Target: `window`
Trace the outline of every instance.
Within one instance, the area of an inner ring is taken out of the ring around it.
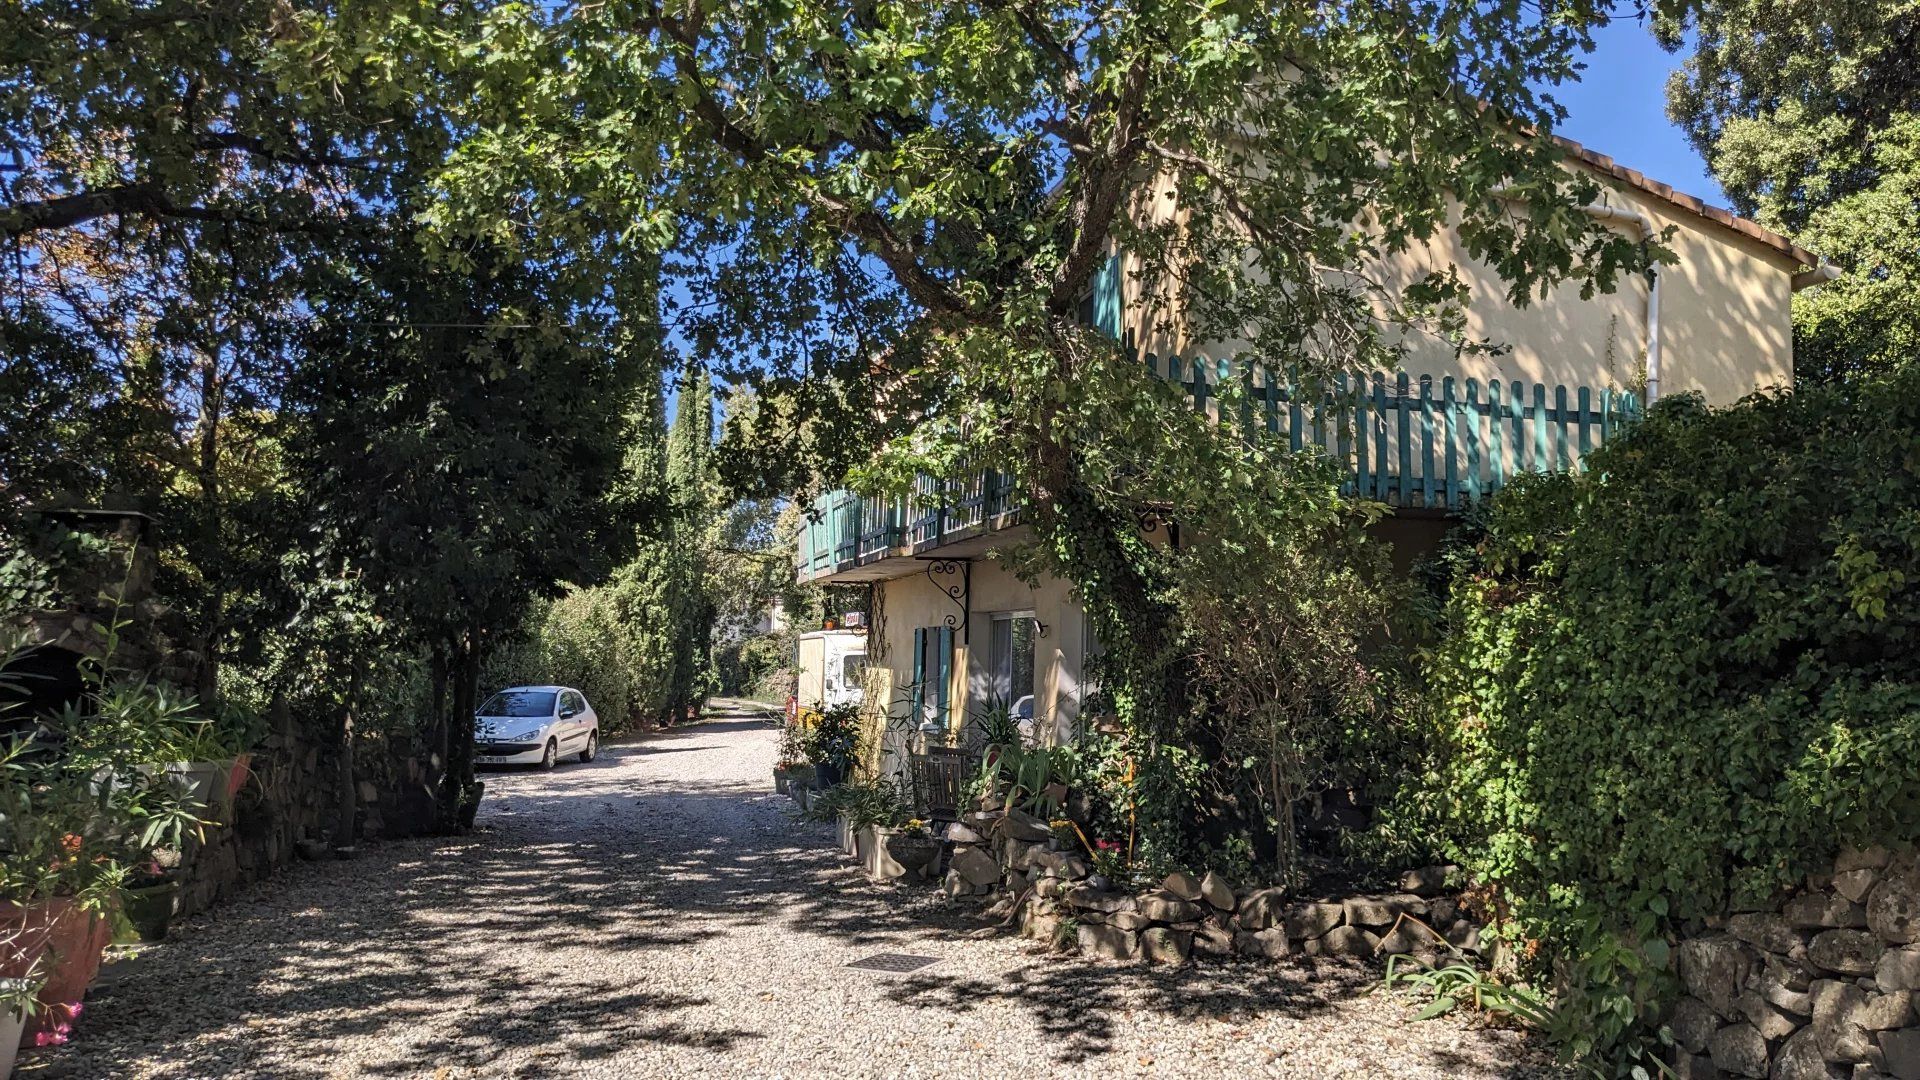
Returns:
[[[922,731],[945,733],[948,723],[949,685],[952,670],[953,630],[949,626],[915,628],[913,643],[913,677],[910,686],[910,714]]]
[[[523,718],[552,717],[555,711],[556,695],[550,691],[509,690],[496,693],[477,711],[477,716]]]
[[[842,658],[842,682],[845,687],[855,688],[860,686],[866,658],[864,653],[849,653]]]
[[[994,614],[989,655],[989,669],[991,692],[994,703],[1005,706],[1026,737],[1033,738],[1036,707],[1036,643],[1038,636],[1038,623],[1032,611]]]

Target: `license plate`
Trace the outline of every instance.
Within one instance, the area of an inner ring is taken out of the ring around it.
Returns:
[[[490,755],[477,755],[474,761],[479,764],[489,764],[506,763],[509,757],[504,756]]]

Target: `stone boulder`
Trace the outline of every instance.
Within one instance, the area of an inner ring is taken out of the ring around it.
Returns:
[[[1816,1033],[1812,1027],[1803,1027],[1794,1035],[1786,1040],[1775,1055],[1770,1080],[1832,1080],[1833,1074],[1822,1054]]]
[[[1708,1052],[1715,1067],[1723,1072],[1736,1076],[1765,1079],[1768,1075],[1769,1058],[1766,1041],[1752,1025],[1741,1023],[1722,1028],[1710,1038]]]
[[[1877,1038],[1877,1047],[1883,1058],[1888,1072],[1899,1080],[1920,1080],[1920,1028],[1892,1032],[1881,1032]]]
[[[1399,884],[1400,891],[1429,898],[1447,889],[1449,881],[1458,876],[1458,868],[1450,865],[1435,865],[1406,871],[1401,876]]]
[[[1241,931],[1234,936],[1234,947],[1241,955],[1271,959],[1279,959],[1288,955],[1290,950],[1287,935],[1282,928],[1272,927],[1254,932]]]
[[[1358,897],[1345,900],[1344,905],[1346,922],[1351,925],[1369,927],[1387,927],[1396,922],[1402,914],[1425,915],[1428,909],[1427,902],[1408,893],[1384,897]]]
[[[1277,888],[1267,888],[1253,891],[1241,898],[1235,918],[1236,924],[1241,931],[1256,932],[1266,929],[1282,922],[1284,918],[1286,899],[1285,891]]]
[[[1321,937],[1343,924],[1345,913],[1343,905],[1330,903],[1303,903],[1292,905],[1285,910],[1283,924],[1289,939],[1312,939]]]
[[[1164,927],[1153,927],[1142,932],[1140,936],[1140,953],[1147,962],[1156,964],[1179,965],[1187,962],[1192,952],[1194,936],[1191,932]]]
[[[1137,901],[1130,895],[1116,891],[1097,889],[1088,884],[1081,884],[1070,888],[1063,898],[1070,907],[1109,914],[1125,911],[1134,911],[1137,907]]]
[[[1162,890],[1182,900],[1197,901],[1202,898],[1202,890],[1201,881],[1185,871],[1176,871],[1166,876],[1162,883]]]
[[[1690,1053],[1701,1054],[1707,1051],[1709,1041],[1722,1025],[1722,1021],[1713,1009],[1698,999],[1689,996],[1681,998],[1675,1006],[1669,1021],[1669,1026],[1678,1045]]]
[[[1897,949],[1889,949],[1882,954],[1875,968],[1875,982],[1882,992],[1911,991],[1920,990],[1920,947],[1908,947]]]
[[[1710,935],[1687,940],[1680,945],[1676,955],[1676,967],[1683,983],[1692,995],[1708,1005],[1722,1018],[1731,1019],[1735,1016],[1734,1002],[1758,968],[1755,958],[1745,945],[1729,935]]]
[[[1815,1032],[1823,1058],[1829,1062],[1846,1063],[1865,1061],[1873,1044],[1873,1037],[1860,1022],[1866,1009],[1867,1000],[1865,991],[1853,984],[1834,980],[1821,980],[1814,983],[1811,992],[1813,999],[1813,1015],[1811,1029]]]
[[[1380,942],[1379,937],[1361,928],[1353,926],[1337,926],[1328,931],[1323,936],[1309,940],[1307,952],[1316,955],[1364,957],[1375,955]]]
[[[1736,999],[1735,1006],[1737,1013],[1756,1028],[1764,1038],[1770,1041],[1783,1038],[1791,1034],[1802,1025],[1796,1018],[1768,1001],[1757,990],[1747,990]]]
[[[1156,922],[1171,923],[1185,922],[1197,919],[1203,914],[1202,908],[1192,901],[1182,898],[1167,889],[1143,894],[1139,899],[1139,911],[1148,918]]]
[[[1232,889],[1225,879],[1213,871],[1208,871],[1200,883],[1200,898],[1217,910],[1224,912],[1232,912],[1236,906],[1236,899]]]
[[[998,827],[1000,835],[1015,840],[1031,843],[1048,841],[1053,835],[1052,830],[1048,823],[1018,809],[1008,811],[999,823]]]
[[[1909,858],[1889,869],[1868,895],[1864,906],[1867,925],[1884,942],[1896,945],[1912,944],[1920,940],[1920,868]]]
[[[1192,941],[1193,951],[1203,955],[1218,957],[1233,956],[1235,944],[1234,933],[1218,923],[1209,922],[1204,924],[1193,934]]]
[[[1110,960],[1132,960],[1139,955],[1139,936],[1135,933],[1107,925],[1081,923],[1076,932],[1076,939],[1079,950],[1082,954]]]
[[[977,886],[993,884],[1001,879],[1001,868],[996,860],[977,847],[965,847],[956,851],[949,863],[950,870],[963,878],[971,885]]]
[[[1885,947],[1872,933],[1860,930],[1844,929],[1833,929],[1820,932],[1814,936],[1807,949],[1807,960],[1823,970],[1849,975],[1868,975],[1873,973]]]
[[[1853,902],[1864,904],[1880,876],[1872,869],[1859,869],[1834,874],[1830,882],[1834,891]]]
[[[974,829],[965,824],[958,822],[948,824],[945,836],[948,840],[958,844],[983,844],[987,838]]]
[[[1725,928],[1728,933],[1744,942],[1766,951],[1785,955],[1803,943],[1800,933],[1794,929],[1784,917],[1774,913],[1740,913],[1727,918]]]
[[[1867,925],[1862,905],[1819,891],[1800,893],[1789,900],[1781,913],[1795,929],[1860,928]]]

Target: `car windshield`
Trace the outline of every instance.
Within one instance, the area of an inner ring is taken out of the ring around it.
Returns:
[[[507,690],[495,694],[478,710],[477,715],[496,717],[545,717],[553,715],[556,695],[553,691]]]

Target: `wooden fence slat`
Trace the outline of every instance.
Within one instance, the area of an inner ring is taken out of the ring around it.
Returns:
[[[1565,385],[1556,385],[1554,392],[1554,399],[1556,415],[1554,427],[1555,448],[1552,469],[1556,471],[1565,471],[1571,468],[1568,445],[1568,435],[1567,394]]]
[[[1343,472],[1354,467],[1351,442],[1352,438],[1348,408],[1351,399],[1348,394],[1348,376],[1343,372],[1336,377],[1332,410],[1337,448],[1337,459]],[[1364,462],[1355,474],[1364,480]],[[1360,494],[1358,487],[1345,487],[1352,494]]]
[[[1485,492],[1490,495],[1504,484],[1503,461],[1504,425],[1503,385],[1499,379],[1491,379],[1487,385],[1488,421],[1488,483]]]
[[[1460,453],[1459,429],[1460,425],[1460,404],[1456,397],[1455,378],[1447,375],[1443,380],[1442,402],[1445,419],[1445,504],[1450,507],[1458,506],[1460,497],[1460,477],[1456,462],[1456,455]]]
[[[1582,386],[1577,389],[1576,401],[1579,414],[1578,445],[1582,464],[1592,448],[1591,438],[1592,434],[1590,423],[1591,401],[1592,396],[1589,387]]]
[[[1544,384],[1535,383],[1533,389],[1532,414],[1532,472],[1544,472],[1548,469],[1546,441],[1546,396]]]
[[[1435,507],[1435,425],[1433,387],[1433,378],[1429,375],[1423,375],[1419,381],[1420,391],[1419,398],[1421,418],[1421,489],[1422,507]]]
[[[1387,413],[1389,406],[1386,396],[1384,375],[1376,371],[1371,380],[1373,405],[1368,429],[1374,439],[1374,499],[1390,502],[1388,490],[1388,471],[1390,467],[1387,441]]]
[[[1397,398],[1396,436],[1398,440],[1399,473],[1395,480],[1395,505],[1406,506],[1412,504],[1409,487],[1412,476],[1412,450],[1410,436],[1410,425],[1411,419],[1408,375],[1404,371],[1397,374],[1395,386]]]

